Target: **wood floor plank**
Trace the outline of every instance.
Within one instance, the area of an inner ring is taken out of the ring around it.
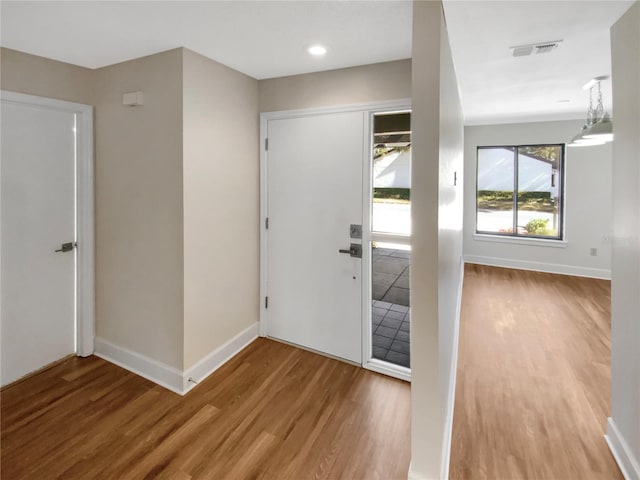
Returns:
[[[146,479],[199,480],[211,478],[235,480],[252,478],[294,480],[309,478],[343,479],[407,479],[410,451],[410,387],[407,383],[270,340],[258,339],[183,398],[96,357],[73,358],[1,392],[1,425],[0,466],[3,479],[22,480],[74,479],[129,480]]]
[[[466,264],[461,315],[457,378],[449,478],[457,480],[489,479],[494,480],[534,479],[539,480],[622,480],[622,476],[604,440],[606,418],[610,415],[610,281]]]

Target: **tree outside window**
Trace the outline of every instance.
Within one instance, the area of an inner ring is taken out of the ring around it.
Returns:
[[[532,237],[561,240],[563,236],[562,207],[564,159],[564,145],[526,145],[522,146],[503,146],[477,147],[477,202],[476,233],[512,236]]]

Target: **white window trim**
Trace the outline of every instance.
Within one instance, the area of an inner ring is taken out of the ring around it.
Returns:
[[[482,233],[473,233],[474,240],[499,243],[505,243],[536,246],[559,248],[565,248],[569,245],[566,240],[550,239],[519,237],[513,236],[484,234]]]

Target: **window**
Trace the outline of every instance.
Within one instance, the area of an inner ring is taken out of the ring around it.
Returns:
[[[476,232],[483,234],[551,239],[561,240],[563,236],[562,212],[563,192],[564,145],[527,145],[517,146],[477,147],[477,187]]]
[[[411,162],[411,112],[395,112],[393,113],[378,113],[373,116],[373,122],[374,130],[373,134],[372,197],[372,231],[388,233],[406,236],[411,234],[411,204],[410,200]]]

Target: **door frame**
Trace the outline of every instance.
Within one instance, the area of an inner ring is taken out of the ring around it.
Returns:
[[[288,119],[337,113],[356,112],[363,114],[363,129],[362,188],[363,192],[362,205],[363,218],[362,231],[362,304],[361,311],[362,333],[362,356],[360,365],[364,368],[405,380],[410,380],[410,376],[403,367],[393,368],[393,365],[372,359],[371,335],[371,244],[370,231],[371,227],[372,165],[372,131],[371,124],[374,113],[390,112],[411,109],[411,99],[404,98],[396,100],[350,104],[342,106],[311,108],[266,112],[260,113],[260,216],[259,220],[260,242],[260,281],[259,298],[260,306],[259,333],[261,337],[267,337],[268,311],[265,303],[268,296],[268,266],[267,262],[268,242],[266,223],[268,216],[268,193],[267,174],[268,164],[267,129],[269,120]]]
[[[72,113],[76,115],[76,231],[76,240],[78,245],[76,251],[75,319],[76,323],[76,355],[84,357],[94,354],[95,322],[95,255],[94,232],[94,167],[93,110],[92,106],[43,97],[0,90],[0,100],[4,103],[32,106],[40,108]]]
[[[364,201],[367,205],[366,230],[367,253],[368,258],[372,258],[371,245],[372,241],[382,241],[411,245],[411,236],[407,236],[380,232],[372,233],[371,225],[373,194],[373,153],[372,149],[374,137],[373,132],[373,124],[375,114],[411,111],[411,101],[409,100],[403,105],[398,104],[391,108],[379,109],[368,112],[367,137],[369,168],[367,179],[365,174],[363,178],[366,183],[363,187]],[[363,367],[370,370],[410,382],[412,369],[374,358],[372,354],[372,322],[367,320],[372,318],[372,306],[371,302],[372,296],[371,288],[372,282],[370,276],[373,268],[367,268],[366,273],[366,286],[368,294],[363,300]],[[365,237],[365,228],[363,224],[363,242]]]

